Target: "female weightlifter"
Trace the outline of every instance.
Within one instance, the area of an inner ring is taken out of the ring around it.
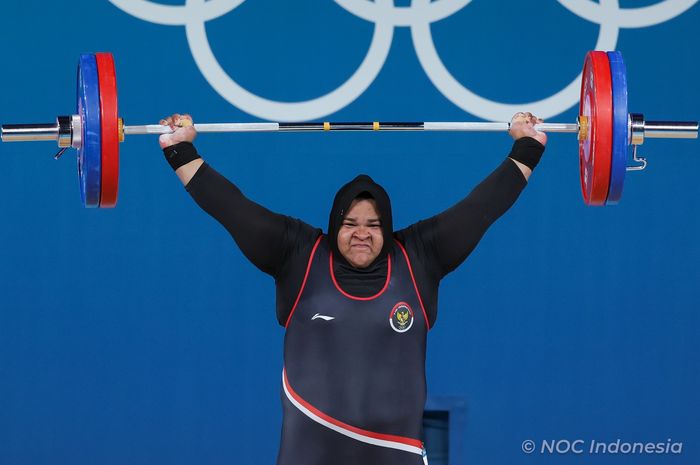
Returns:
[[[501,164],[465,198],[442,213],[397,231],[393,229],[390,196],[368,176],[361,174],[339,189],[334,199],[326,232],[295,218],[274,213],[245,197],[239,189],[202,160],[192,143],[197,135],[190,116],[175,114],[160,122],[175,131],[159,138],[167,160],[196,203],[226,228],[248,259],[262,271],[274,277],[276,285],[276,310],[278,322],[286,328],[282,382],[283,426],[277,465],[416,465],[427,463],[421,428],[426,393],[425,370],[426,333],[436,322],[439,281],[463,262],[477,244],[489,226],[514,204],[542,155],[548,137],[532,127],[541,121],[530,113],[516,113],[511,122],[512,150]]]

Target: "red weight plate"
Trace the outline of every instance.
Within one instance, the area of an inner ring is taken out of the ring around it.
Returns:
[[[611,173],[612,141],[612,121],[613,113],[611,73],[608,55],[601,51],[591,51],[586,56],[583,71],[579,114],[587,119],[588,126],[587,135],[584,139],[579,141],[580,170],[581,184],[584,200],[587,205],[604,205],[607,197]]]
[[[116,76],[114,61],[111,53],[95,53],[98,71],[101,114],[101,137],[102,177],[100,201],[100,208],[112,208],[116,206],[118,191],[119,161],[119,133]]]

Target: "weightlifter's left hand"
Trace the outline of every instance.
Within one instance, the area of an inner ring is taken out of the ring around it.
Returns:
[[[169,126],[174,132],[170,134],[164,134],[160,135],[159,140],[160,147],[163,149],[181,142],[193,142],[197,135],[197,132],[192,124],[194,124],[191,116],[187,114],[181,115],[176,113],[160,121],[160,124]]]

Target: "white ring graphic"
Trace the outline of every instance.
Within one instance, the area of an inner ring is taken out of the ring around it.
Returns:
[[[350,78],[335,90],[323,96],[310,100],[299,102],[281,102],[263,98],[252,93],[242,87],[227,75],[216,59],[209,44],[203,22],[188,21],[186,28],[188,41],[193,56],[202,73],[215,90],[233,105],[252,115],[265,119],[283,121],[294,121],[320,118],[343,108],[355,100],[370,86],[382,68],[390,50],[393,37],[393,26],[377,21],[369,50],[362,63]],[[186,5],[205,4],[204,0],[187,0]],[[378,0],[378,4],[388,4],[393,0]]]
[[[108,0],[114,5],[135,17],[158,24],[185,26],[189,47],[197,65],[205,78],[214,89],[231,104],[252,115],[268,120],[297,121],[322,118],[343,108],[355,100],[372,84],[383,67],[391,47],[395,27],[409,27],[419,62],[435,87],[456,106],[482,119],[504,121],[524,107],[546,119],[563,112],[579,102],[581,74],[567,86],[549,97],[541,100],[514,104],[489,100],[464,87],[447,69],[436,50],[431,31],[431,24],[453,15],[469,4],[472,0],[412,0],[410,7],[396,7],[393,0],[335,0],[336,4],[350,13],[375,25],[374,31],[369,49],[361,64],[349,78],[335,90],[314,99],[296,102],[282,102],[261,97],[252,93],[235,82],[220,65],[211,48],[206,33],[205,23],[230,12],[246,0],[186,0],[184,5],[176,6],[159,4],[149,0]],[[662,0],[653,5],[636,8],[620,8],[618,0],[557,0],[561,5],[573,14],[601,26],[594,49],[613,50],[616,45],[620,28],[641,28],[665,22],[682,14],[700,0]]]
[[[699,0],[665,0],[650,6],[635,8],[620,8],[616,4],[614,9],[608,5],[598,4],[590,0],[557,0],[561,5],[582,18],[594,23],[601,24],[606,17],[610,18],[615,17],[615,23],[618,27],[627,28],[637,28],[646,27],[662,23],[679,16],[693,6]]]
[[[450,16],[463,8],[473,0],[439,0],[435,2],[428,2],[417,5],[412,3],[410,7],[397,7],[392,4],[372,2],[368,0],[334,0],[337,4],[356,16],[371,22],[384,22],[396,26],[411,26],[415,24],[432,23]]]
[[[113,4],[125,12],[133,16],[143,20],[158,24],[169,25],[185,25],[191,21],[205,22],[223,16],[236,8],[246,0],[210,0],[194,7],[188,4],[180,6],[159,4],[148,0],[108,0]]]
[[[581,73],[566,87],[550,97],[539,101],[511,104],[496,102],[477,95],[465,87],[451,75],[441,60],[435,48],[429,24],[411,26],[413,42],[420,62],[424,70],[432,82],[440,92],[458,107],[478,117],[488,120],[507,120],[513,114],[525,107],[545,120],[566,110],[579,100]],[[606,18],[601,23],[599,34],[595,49],[612,50],[616,45],[618,34],[618,29],[612,22],[610,18]],[[601,0],[601,5],[617,7],[617,0]],[[426,3],[431,0],[413,0],[413,3]]]

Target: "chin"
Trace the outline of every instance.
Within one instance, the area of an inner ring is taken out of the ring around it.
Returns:
[[[374,257],[362,257],[364,258],[354,259],[350,261],[351,265],[352,265],[357,268],[362,268],[366,267],[370,264],[371,264],[374,259]]]

